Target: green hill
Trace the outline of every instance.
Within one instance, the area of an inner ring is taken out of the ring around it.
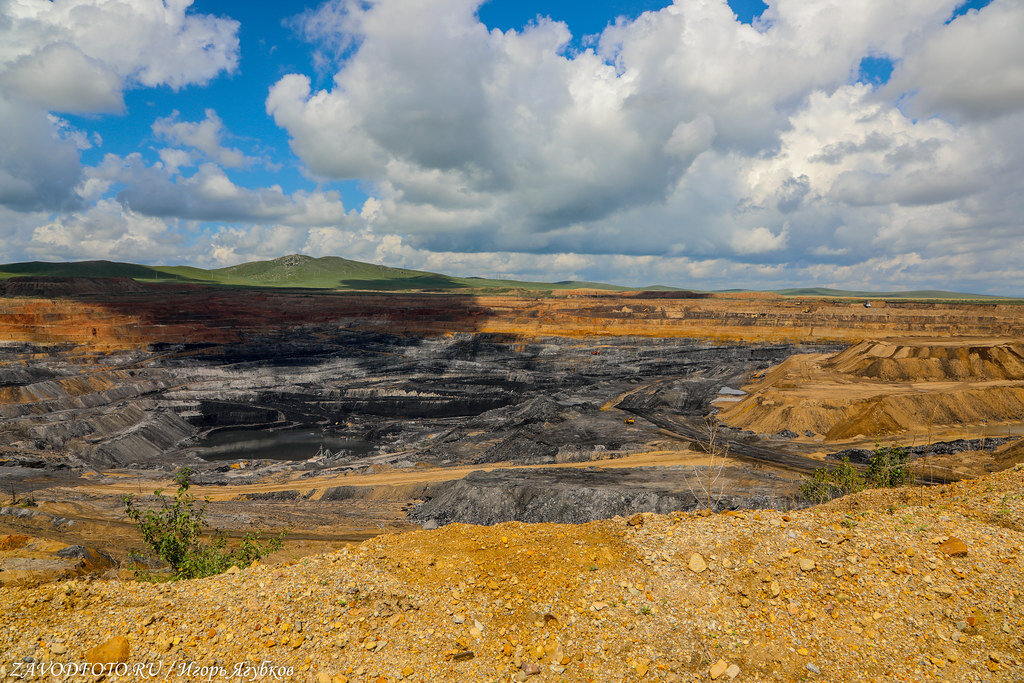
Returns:
[[[144,282],[174,281],[242,287],[270,287],[386,291],[511,291],[515,290],[548,291],[564,289],[587,288],[622,291],[630,288],[598,283],[567,281],[552,283],[467,277],[463,278],[424,271],[388,267],[336,257],[315,258],[303,255],[290,255],[267,261],[258,261],[222,268],[209,270],[185,266],[149,266],[107,261],[89,261],[65,263],[32,262],[0,265],[0,279],[24,276],[47,277],[130,278]]]
[[[65,263],[55,263],[35,261],[0,265],[0,279],[7,279],[13,277],[49,277],[130,278],[143,281],[160,280],[191,280],[195,278],[170,273],[169,269],[126,263],[99,260]],[[182,269],[199,273],[206,273],[199,269]]]
[[[611,291],[678,291],[679,288],[660,285],[631,287],[584,281],[541,282],[452,276],[432,272],[389,267],[331,256],[318,258],[302,255],[289,255],[272,260],[251,262],[210,270],[186,266],[150,266],[101,260],[64,263],[54,263],[37,261],[0,265],[0,280],[22,276],[49,277],[128,278],[144,282],[179,282],[236,287],[304,288],[337,290],[394,292],[407,291],[494,293],[522,291],[545,292],[570,289],[594,289]],[[1020,301],[1007,297],[929,290],[893,292],[848,291],[821,287],[772,290],[777,294],[793,297],[821,297],[879,299],[1011,300]],[[739,293],[753,290],[729,289],[719,293]]]

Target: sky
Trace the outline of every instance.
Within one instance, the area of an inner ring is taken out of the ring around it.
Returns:
[[[555,281],[581,279],[639,286],[655,283],[703,289],[820,286],[879,290],[934,289],[1024,295],[1024,40],[1024,4],[1018,0],[660,0],[597,0],[550,3],[531,0],[342,0],[279,3],[232,0],[0,0],[0,262],[98,259],[217,267],[293,253],[327,255],[453,274]]]

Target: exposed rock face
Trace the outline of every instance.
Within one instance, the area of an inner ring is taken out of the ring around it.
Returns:
[[[433,497],[416,508],[411,517],[420,521],[434,520],[441,525],[455,522],[487,525],[510,521],[535,522],[580,523],[643,512],[665,513],[703,508],[707,504],[685,483],[688,477],[707,477],[706,468],[684,468],[550,469],[483,471],[475,472],[463,479],[439,486]],[[777,480],[727,468],[721,475],[732,483],[728,492],[714,495],[713,508],[717,510],[751,507],[784,509],[795,505],[794,499],[785,497]]]
[[[0,297],[0,338],[15,341],[80,344],[92,349],[140,349],[156,343],[226,343],[316,323],[362,331],[387,331],[400,334],[441,335],[454,332],[510,334],[526,338],[540,336],[625,336],[675,338],[691,337],[755,342],[800,340],[858,342],[872,336],[944,337],[969,331],[976,335],[1020,337],[1024,313],[1019,306],[975,303],[925,302],[889,302],[868,310],[856,301],[805,300],[750,296],[691,298],[674,294],[565,292],[553,296],[390,294],[238,290],[177,284],[163,285],[48,278],[46,282],[8,282]]]
[[[62,348],[15,345],[0,350],[7,385],[0,388],[0,428],[12,453],[52,462],[55,455],[91,467],[156,466],[198,462],[197,438],[211,429],[258,428],[277,430],[298,426],[335,429],[392,450],[417,446],[416,460],[431,462],[511,462],[529,464],[591,459],[595,451],[619,451],[636,443],[636,434],[600,407],[610,396],[629,391],[634,383],[656,377],[673,378],[658,396],[644,399],[701,415],[722,381],[732,381],[777,362],[792,352],[791,346],[718,346],[692,340],[602,339],[583,345],[572,339],[545,339],[529,343],[494,335],[461,335],[427,339],[313,328],[294,333],[262,335],[237,344],[159,346],[152,352],[136,351],[84,357]]]
[[[90,574],[99,575],[115,566],[114,560],[106,553],[80,545],[70,545],[56,541],[20,535],[0,535],[0,586],[10,587],[48,582]]]
[[[930,444],[907,447],[907,453],[912,459],[936,454],[947,455],[971,451],[979,451],[992,452],[1008,442],[1015,441],[1017,437],[1007,438],[999,437],[997,438],[975,439],[960,439],[952,441],[941,441]],[[846,449],[827,454],[828,459],[841,460],[848,457],[851,462],[864,464],[868,463],[874,455],[874,451],[865,449]]]

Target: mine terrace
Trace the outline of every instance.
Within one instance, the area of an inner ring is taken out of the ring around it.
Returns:
[[[1024,431],[1024,308],[1013,302],[897,300],[785,297],[766,294],[571,290],[539,293],[401,293],[217,287],[116,278],[23,278],[0,282],[0,432],[0,485],[14,499],[32,497],[37,506],[2,508],[0,531],[61,538],[123,559],[138,542],[120,507],[124,493],[146,498],[182,465],[194,468],[197,495],[211,497],[211,522],[235,535],[256,528],[289,530],[285,556],[303,555],[389,532],[461,522],[488,525],[508,521],[577,523],[643,512],[687,511],[707,506],[700,486],[710,473],[706,444],[712,432],[720,447],[713,509],[801,507],[797,486],[801,477],[844,456],[863,463],[878,442],[909,446],[919,481],[946,482],[1008,467],[1023,458],[1017,441]],[[27,565],[21,574],[8,567],[4,581],[36,580],[41,572]]]

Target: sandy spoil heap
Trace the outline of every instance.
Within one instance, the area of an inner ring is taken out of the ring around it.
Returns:
[[[838,354],[822,365],[838,373],[850,376],[892,382],[904,381],[909,382],[965,380],[981,381],[988,380],[1024,380],[1024,344],[1017,342],[998,342],[973,344],[956,341],[944,342],[929,341],[909,343],[892,343],[870,340],[856,345]]]
[[[805,354],[791,357],[745,388],[749,395],[721,412],[720,419],[731,426],[771,434],[787,429],[798,433],[810,432],[832,441],[906,433],[924,434],[939,426],[966,427],[990,422],[1024,422],[1024,345],[1015,342],[865,341],[837,354]]]

